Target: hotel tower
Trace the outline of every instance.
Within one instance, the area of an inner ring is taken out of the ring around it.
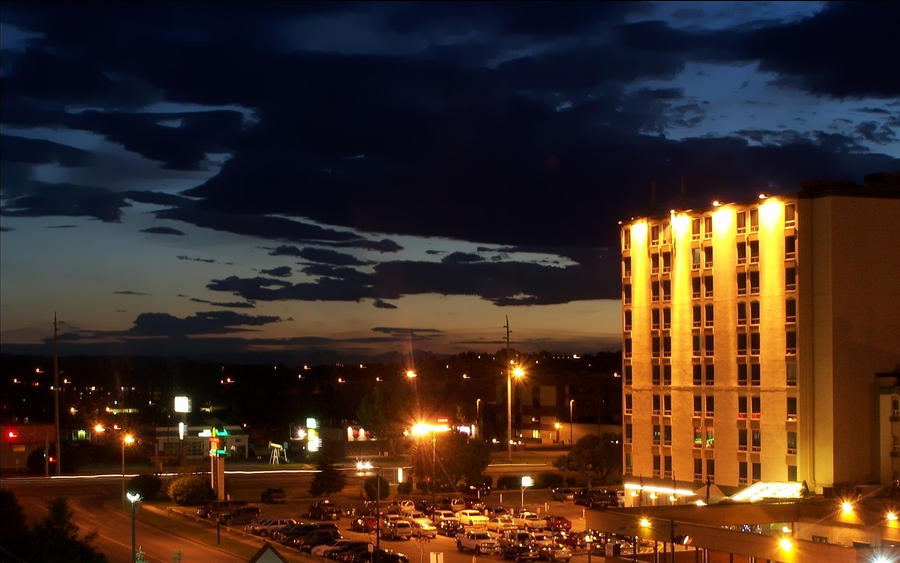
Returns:
[[[672,210],[663,215],[633,219],[621,227],[623,324],[623,466],[626,483],[657,481],[693,491],[710,482],[728,491],[757,482],[805,482],[812,491],[839,484],[890,483],[900,477],[900,300],[900,174],[878,174],[867,177],[865,185],[824,183],[806,185],[798,195],[759,196],[744,202],[714,202],[706,209]]]

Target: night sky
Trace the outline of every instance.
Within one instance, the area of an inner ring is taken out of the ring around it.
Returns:
[[[618,220],[721,200],[746,200],[760,192],[794,192],[809,178],[861,181],[866,173],[900,170],[900,79],[897,38],[898,4],[778,3],[431,3],[285,4],[4,3],[0,8],[2,206],[0,342],[4,352],[49,354],[53,313],[59,314],[62,354],[149,354],[269,358],[309,351],[316,358],[370,358],[391,352],[496,351],[503,343],[505,315],[511,320],[513,346],[525,351],[592,352],[619,348]],[[657,199],[651,207],[651,182],[656,182]]]

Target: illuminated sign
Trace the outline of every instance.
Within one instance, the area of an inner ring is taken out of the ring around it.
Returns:
[[[307,418],[306,421],[306,427],[310,429],[314,429],[318,428],[318,424],[316,419],[314,418]]]
[[[176,396],[174,399],[174,411],[180,413],[187,413],[191,412],[190,399],[186,396]]]
[[[185,433],[186,428],[184,422],[179,422],[178,427],[179,439],[183,441]]]
[[[522,476],[521,481],[521,486],[524,487],[529,487],[533,486],[533,480],[531,476]]]

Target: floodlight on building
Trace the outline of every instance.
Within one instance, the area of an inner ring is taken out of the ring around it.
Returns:
[[[851,502],[846,500],[841,503],[841,509],[843,513],[843,514],[848,515],[852,514],[854,510],[853,502],[852,504]]]
[[[786,553],[790,553],[793,547],[791,540],[784,537],[780,539],[779,544],[780,548]]]
[[[714,207],[718,207],[722,205],[720,201],[718,200],[714,200],[712,203],[712,204]]]
[[[888,511],[886,514],[886,520],[891,521],[896,521],[898,520],[898,516],[896,512],[892,511]]]
[[[178,413],[189,413],[191,410],[189,397],[185,396],[174,396],[174,411]]]
[[[696,502],[695,500],[695,505],[699,507],[702,507],[707,505],[703,500],[699,499]]]
[[[639,523],[641,528],[648,528],[652,525],[649,519],[645,517],[642,517]]]

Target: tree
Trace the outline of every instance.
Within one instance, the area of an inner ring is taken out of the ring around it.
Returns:
[[[621,474],[621,436],[614,433],[605,433],[601,435],[587,435],[576,442],[569,454],[561,456],[554,461],[554,465],[563,470],[576,472],[581,474],[586,478],[589,488],[594,484],[607,484],[614,478]]]
[[[320,454],[319,460],[317,464],[318,473],[314,477],[309,490],[310,494],[314,496],[325,496],[342,490],[346,483],[346,478],[344,474],[336,469],[334,465],[336,458],[336,452],[335,447],[327,444]]]
[[[78,539],[78,529],[74,522],[74,513],[69,507],[65,498],[59,497],[50,500],[48,504],[48,515],[37,525],[32,529],[28,561],[39,561],[51,563],[76,561],[87,563],[102,563],[108,560],[94,548],[91,544],[97,534],[96,530],[82,539]]]
[[[156,475],[150,474],[142,474],[134,477],[129,480],[127,486],[127,491],[139,493],[144,500],[153,500],[158,493],[161,487],[161,481]]]
[[[168,496],[178,505],[195,505],[206,501],[212,498],[212,491],[209,483],[207,479],[200,475],[184,475],[173,480],[169,485],[167,492]]]
[[[455,489],[463,480],[467,483],[476,483],[482,481],[482,474],[490,462],[490,450],[484,442],[477,440],[471,440],[464,434],[452,432],[437,435],[435,444],[436,456],[435,478],[440,489],[445,485]],[[412,458],[414,466],[413,471],[419,483],[430,483],[433,463],[431,437],[430,435],[419,440],[414,447]],[[430,490],[430,484],[426,488]]]
[[[398,439],[402,437],[406,425],[401,414],[408,411],[410,402],[408,392],[396,389],[390,392],[384,391],[382,387],[377,387],[374,393],[367,394],[363,397],[357,410],[357,418],[364,428],[372,430],[377,439],[386,443],[389,451],[393,453]]]
[[[0,545],[9,552],[18,556],[25,555],[28,543],[28,530],[25,524],[25,516],[13,492],[7,489],[0,489]],[[0,560],[6,555],[0,550]]]
[[[380,492],[379,500],[382,500],[388,497],[390,493],[390,483],[384,478],[379,475],[366,478],[363,485],[366,496],[371,500],[375,500],[377,495],[378,497]]]

